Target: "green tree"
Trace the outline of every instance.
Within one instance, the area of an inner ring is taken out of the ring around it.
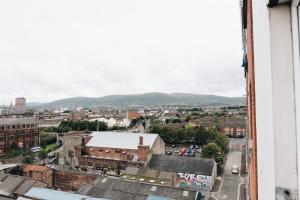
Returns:
[[[223,151],[228,152],[229,148],[228,146],[229,144],[229,140],[227,136],[223,134],[219,133],[218,133],[214,139],[213,142],[218,145],[218,146],[222,148]]]
[[[202,152],[202,157],[207,158],[211,158],[215,159],[215,161],[219,164],[221,164],[223,159],[223,153],[222,148],[217,145],[218,144],[213,143],[209,143],[203,147]]]
[[[38,156],[40,159],[44,159],[47,158],[48,153],[47,152],[46,150],[40,150],[38,154]]]
[[[34,159],[34,156],[31,154],[27,155],[23,158],[23,163],[28,164],[32,164]]]

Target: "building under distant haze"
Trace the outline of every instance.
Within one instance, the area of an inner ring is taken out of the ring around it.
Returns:
[[[20,98],[16,98],[15,101],[15,110],[16,114],[20,114],[25,113],[26,109],[26,99],[23,97],[18,97]]]

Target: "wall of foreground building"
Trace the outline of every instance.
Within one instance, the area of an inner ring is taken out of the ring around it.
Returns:
[[[256,111],[257,153],[258,199],[276,199],[280,189],[286,190],[292,199],[298,199],[299,183],[298,173],[300,168],[299,157],[300,153],[299,113],[299,74],[299,23],[297,6],[299,2],[294,1],[290,4],[280,4],[270,9],[267,5],[268,1],[264,0],[252,0],[253,22],[253,34],[255,77]]]

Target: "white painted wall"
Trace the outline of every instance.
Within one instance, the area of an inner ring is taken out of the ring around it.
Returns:
[[[299,4],[299,0],[294,0],[292,4],[292,9],[291,7],[292,15],[292,33],[293,37],[294,67],[294,72],[295,92],[295,101],[296,109],[295,107],[296,115],[295,113],[296,118],[296,122],[297,142],[297,155],[298,163],[297,169],[299,173],[300,171],[300,37],[299,30],[300,18],[299,16],[300,8],[296,6],[300,5]],[[300,177],[298,173],[298,191],[300,191]]]
[[[275,196],[275,169],[274,165],[275,161],[274,155],[273,114],[273,103],[272,94],[271,59],[270,40],[269,17],[269,11],[264,0],[253,0],[252,4],[253,8],[253,23],[254,45],[255,80],[256,88],[255,86],[256,100],[256,116],[257,138],[257,160],[258,182],[258,195],[259,199],[265,199],[272,200]]]
[[[259,199],[266,199],[270,200],[275,199],[275,191],[276,187],[289,188],[294,194],[292,195],[297,195],[298,183],[297,139],[296,124],[300,122],[296,120],[296,103],[300,98],[295,98],[297,87],[295,89],[295,77],[294,61],[293,42],[292,37],[291,10],[290,6],[286,4],[269,9],[265,0],[253,0],[253,20],[254,50],[256,105],[257,140],[258,168],[258,192]],[[293,28],[298,30],[298,24],[293,23]]]

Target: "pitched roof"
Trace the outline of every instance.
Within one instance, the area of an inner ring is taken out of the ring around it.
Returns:
[[[15,196],[12,194],[24,195],[34,184],[39,183],[41,183],[39,181],[21,176],[17,176],[8,174],[0,174],[0,195],[2,196],[11,197]]]
[[[100,177],[95,181],[93,185],[87,185],[83,186],[78,192],[82,194],[96,197],[105,198],[113,200],[126,200],[130,199],[135,200],[146,200],[150,197],[157,196],[163,199],[163,197],[172,199],[183,200],[195,199],[197,192],[193,191],[186,191],[182,189],[150,184],[145,182],[137,181],[126,180],[114,177]]]
[[[135,119],[139,118],[140,116],[140,114],[138,112],[134,111],[129,111],[127,114],[128,119],[132,120]]]
[[[155,141],[158,136],[157,134],[143,134],[139,133],[119,132],[115,132],[105,131],[103,132],[93,132],[91,135],[92,137],[86,145],[86,146],[93,147],[105,147],[110,148],[131,149],[136,150],[138,149],[139,141],[139,137],[143,135],[143,144],[145,145],[149,145],[150,147],[151,148]]]
[[[38,199],[57,200],[59,199],[64,200],[83,200],[81,199],[90,200],[105,200],[103,199],[95,198],[83,195],[75,194],[73,193],[60,191],[42,188],[40,188],[32,187],[25,195],[25,196],[30,198],[30,197]]]
[[[211,176],[213,171],[215,161],[211,159],[202,159],[187,157],[172,156],[166,155],[158,155],[154,154],[148,164],[147,167],[151,169],[162,171],[181,173],[187,173],[200,175]]]

